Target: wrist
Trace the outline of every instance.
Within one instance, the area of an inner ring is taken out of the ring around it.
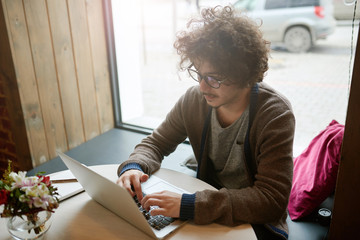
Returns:
[[[142,168],[141,167],[138,163],[129,163],[125,165],[122,169],[119,175],[119,177],[125,172],[129,170],[134,170],[132,169],[138,170],[142,172],[143,172]]]
[[[182,196],[181,200],[180,211],[180,219],[183,220],[194,219],[195,200],[195,193],[193,194],[185,194],[185,192]]]

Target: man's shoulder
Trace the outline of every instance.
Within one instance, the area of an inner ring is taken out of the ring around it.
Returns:
[[[262,105],[263,104],[268,104],[273,106],[274,107],[281,107],[287,109],[292,110],[291,104],[287,97],[266,83],[262,82],[260,83],[259,84],[259,99]]]

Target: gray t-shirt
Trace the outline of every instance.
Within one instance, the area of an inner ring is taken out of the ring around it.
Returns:
[[[244,151],[244,144],[249,118],[249,107],[243,113],[236,121],[226,128],[222,128],[217,118],[215,109],[212,110],[210,134],[209,151],[209,157],[213,164],[215,172],[214,180],[221,186],[231,189],[237,189],[249,186],[249,181],[246,170]]]

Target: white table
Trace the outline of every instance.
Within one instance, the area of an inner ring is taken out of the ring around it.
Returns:
[[[138,239],[145,240],[151,238],[119,217],[103,207],[89,197],[89,195],[84,192],[61,202],[59,207],[52,216],[53,220],[52,225],[46,234],[44,239],[53,240],[64,239],[68,240],[85,239]],[[217,224],[201,225],[196,225],[189,222],[169,236],[168,239],[180,240],[189,239],[204,239],[209,240],[214,239],[218,240],[233,239],[256,239],[255,234],[250,224],[246,224],[235,227],[228,227]],[[163,168],[153,174],[166,180],[171,183],[190,192],[193,192],[205,189],[214,189],[213,187],[202,181],[185,174],[167,169]],[[90,167],[97,172],[113,181],[117,180],[116,173],[118,165],[101,165]],[[6,228],[7,218],[0,218],[0,240],[10,240],[11,238]]]

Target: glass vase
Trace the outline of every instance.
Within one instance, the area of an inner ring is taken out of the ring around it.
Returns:
[[[42,239],[44,235],[51,226],[51,217],[52,213],[47,211],[42,211],[37,213],[19,216],[15,216],[11,217],[8,221],[7,227],[9,232],[13,238],[17,240],[21,240]]]

